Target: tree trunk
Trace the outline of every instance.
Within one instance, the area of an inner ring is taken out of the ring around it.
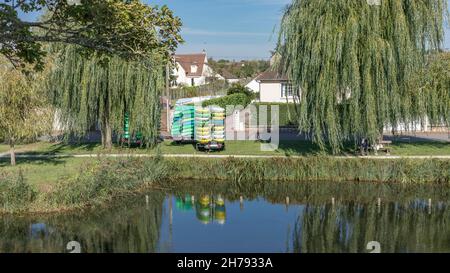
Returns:
[[[104,149],[112,149],[112,130],[108,119],[104,118],[103,122],[102,123],[101,133],[102,135],[102,145]]]
[[[10,146],[10,154],[11,162],[11,166],[15,166],[16,164],[15,147],[14,138],[11,138],[9,142]]]

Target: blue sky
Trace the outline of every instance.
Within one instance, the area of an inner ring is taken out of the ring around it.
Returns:
[[[182,34],[187,43],[179,47],[179,53],[198,52],[206,48],[209,57],[240,60],[241,59],[266,59],[270,57],[270,50],[274,49],[277,39],[277,35],[273,32],[278,26],[285,6],[291,1],[289,0],[146,0],[148,4],[166,5],[174,11],[177,16],[181,17],[184,26]]]
[[[143,0],[149,5],[166,5],[173,10],[175,14],[183,20],[183,28],[182,35],[186,42],[179,47],[178,53],[188,53],[201,52],[204,48],[210,57],[217,59],[223,58],[232,60],[251,59],[268,59],[270,55],[270,50],[274,49],[277,38],[277,31],[284,8],[292,0]],[[450,31],[447,24],[445,47],[450,49]],[[34,17],[29,15],[25,17]]]
[[[270,50],[274,49],[277,38],[276,31],[280,22],[283,9],[292,0],[146,0],[147,4],[167,5],[182,19],[184,26],[182,34],[187,43],[179,47],[179,53],[186,53],[199,52],[203,49],[207,49],[208,55],[215,58],[233,59],[237,60],[244,59],[266,59],[270,57]],[[445,47],[450,49],[450,32],[447,28]]]

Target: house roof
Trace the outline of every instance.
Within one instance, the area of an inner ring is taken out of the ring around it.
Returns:
[[[237,77],[228,71],[229,70],[224,69],[221,71],[221,75],[226,79],[238,79],[238,77]]]
[[[182,67],[186,72],[186,76],[194,77],[198,77],[202,76],[206,58],[206,53],[199,53],[197,54],[185,54],[175,55],[175,61],[181,65]],[[191,68],[192,64],[197,66],[197,71],[195,72],[191,72]]]
[[[277,72],[275,71],[267,70],[259,75],[255,80],[258,81],[288,81],[288,80],[287,76],[283,75],[281,75]]]

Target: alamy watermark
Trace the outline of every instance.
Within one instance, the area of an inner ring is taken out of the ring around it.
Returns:
[[[371,250],[370,253],[381,253],[381,244],[379,242],[375,241],[372,241],[368,243],[366,247],[367,250]]]
[[[79,242],[75,241],[69,241],[71,242],[67,243],[66,248],[69,252],[70,253],[81,253],[81,244]]]
[[[261,141],[261,151],[274,151],[279,148],[280,138],[279,113],[279,105],[270,105],[270,114],[267,105],[258,105],[260,106],[251,105],[244,107],[240,105],[228,105],[226,108],[226,119],[225,123],[226,127],[226,140],[240,140],[247,141],[245,140]]]

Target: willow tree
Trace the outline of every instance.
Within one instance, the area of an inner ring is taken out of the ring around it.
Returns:
[[[280,68],[287,74],[298,92],[300,99],[298,107],[300,129],[310,135],[313,141],[324,147],[327,142],[335,153],[339,152],[344,142],[350,140],[356,141],[363,137],[374,143],[379,138],[385,126],[395,127],[400,124],[409,124],[422,118],[425,113],[420,113],[423,96],[411,89],[407,88],[409,78],[423,65],[426,53],[438,49],[442,43],[444,34],[443,25],[447,11],[446,0],[382,0],[378,1],[318,0],[294,0],[286,9],[282,22],[278,48],[283,57]]]
[[[155,52],[153,59],[145,59],[138,61],[126,60],[116,56],[107,56],[100,54],[88,54],[81,48],[69,45],[56,50],[57,54],[53,70],[48,81],[48,88],[52,102],[58,111],[61,124],[66,131],[77,136],[82,136],[98,123],[101,127],[103,147],[108,149],[112,147],[112,132],[123,133],[125,115],[129,115],[130,123],[130,132],[142,132],[143,140],[149,145],[155,144],[159,133],[160,113],[160,104],[159,99],[164,82],[164,58]]]
[[[410,83],[410,88],[415,90],[422,96],[421,113],[426,113],[426,117],[432,126],[445,126],[450,127],[450,52],[441,52],[439,53],[431,54],[427,57],[425,65],[422,69]]]
[[[43,75],[42,73],[31,74],[25,75],[20,71],[6,64],[4,60],[0,57],[0,138],[8,143],[10,147],[10,155],[11,165],[16,165],[15,150],[15,146],[19,141],[28,140],[33,140],[41,135],[51,131],[52,117],[52,112],[46,102],[45,95],[40,85]]]

